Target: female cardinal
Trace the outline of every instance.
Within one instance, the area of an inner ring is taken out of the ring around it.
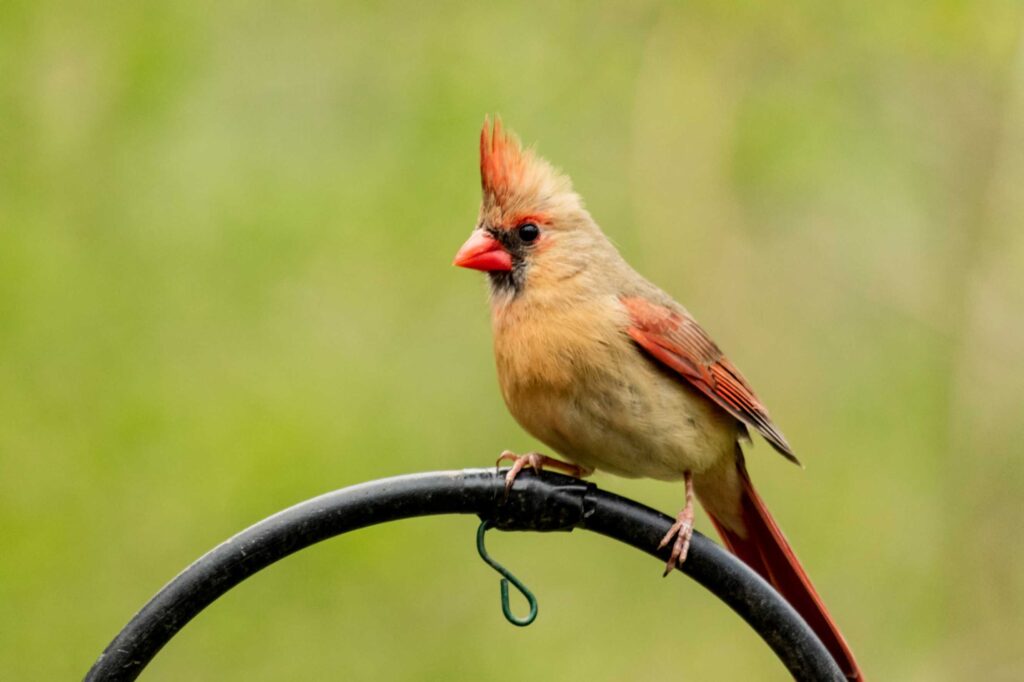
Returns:
[[[673,544],[665,575],[684,561],[692,534],[694,491],[729,549],[771,584],[794,606],[824,643],[849,679],[860,679],[860,671],[847,644],[749,479],[739,443],[753,426],[780,454],[797,463],[790,447],[743,376],[681,305],[629,267],[587,212],[568,178],[530,150],[524,150],[515,136],[485,119],[480,139],[480,163],[483,199],[476,227],[455,257],[455,265],[485,271],[489,276],[494,347],[502,395],[513,416],[528,431],[574,464],[569,464],[534,453],[518,456],[506,451],[499,460],[514,460],[506,479],[507,489],[523,467],[555,466],[583,476],[599,469],[623,476],[685,481],[685,505],[661,545]]]

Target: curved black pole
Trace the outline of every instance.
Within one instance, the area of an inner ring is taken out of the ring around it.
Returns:
[[[271,564],[319,541],[370,525],[412,517],[445,514],[476,514],[499,529],[547,531],[584,528],[618,540],[665,561],[669,551],[656,548],[673,521],[659,512],[576,479],[548,472],[537,475],[525,471],[518,477],[508,500],[504,500],[503,475],[491,468],[406,475],[374,481],[331,492],[296,505],[263,520],[208,552],[161,589],[110,643],[86,675],[85,680],[134,680],[167,642],[197,614],[237,584]],[[844,680],[838,666],[798,614],[761,578],[718,545],[696,532],[682,571],[713,593],[740,615],[774,651],[797,681]]]

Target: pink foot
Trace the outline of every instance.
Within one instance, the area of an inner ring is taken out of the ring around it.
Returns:
[[[582,478],[592,474],[593,470],[559,460],[534,452],[518,455],[506,449],[498,458],[496,465],[500,466],[504,461],[511,461],[512,465],[505,478],[505,494],[507,498],[516,477],[527,466],[531,467],[535,472],[539,473],[546,467],[563,471],[578,478]]]
[[[692,475],[689,471],[684,474],[685,488],[685,505],[677,516],[676,520],[659,544],[658,549],[661,549],[673,542],[671,555],[667,562],[663,576],[667,576],[674,568],[681,567],[687,556],[693,532],[694,509],[693,504],[693,490]]]

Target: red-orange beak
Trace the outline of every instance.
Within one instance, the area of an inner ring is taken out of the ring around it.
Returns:
[[[470,237],[459,250],[454,260],[454,265],[484,271],[512,271],[512,257],[497,240],[482,230],[474,230]]]

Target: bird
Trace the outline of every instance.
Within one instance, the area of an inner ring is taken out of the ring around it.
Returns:
[[[753,428],[784,458],[799,464],[793,450],[746,379],[687,310],[628,264],[592,217],[568,177],[503,126],[500,117],[487,116],[479,140],[482,199],[476,224],[454,259],[454,265],[487,273],[493,346],[501,394],[511,414],[524,429],[564,459],[535,452],[520,455],[504,450],[497,462],[512,462],[505,479],[506,492],[522,469],[556,468],[581,478],[598,470],[620,476],[684,482],[684,505],[658,549],[671,546],[665,575],[685,561],[693,531],[695,498],[699,500],[727,548],[777,589],[815,632],[849,679],[864,679],[852,651],[750,479],[741,446]]]

